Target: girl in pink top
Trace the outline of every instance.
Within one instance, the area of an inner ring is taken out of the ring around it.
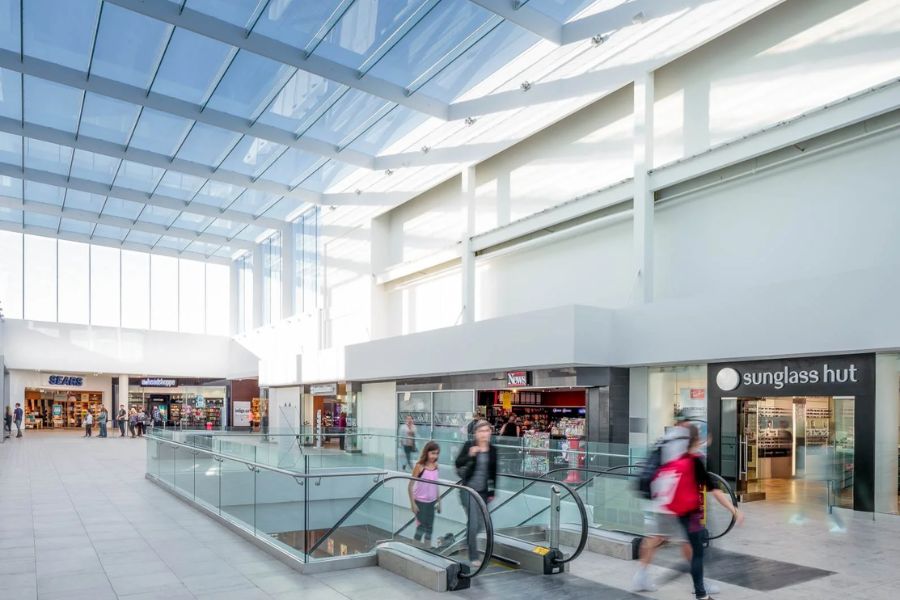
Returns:
[[[440,512],[440,504],[438,487],[435,483],[439,478],[438,462],[440,451],[439,445],[433,441],[429,441],[423,448],[422,452],[412,471],[412,476],[420,481],[410,481],[408,489],[411,505],[411,509],[416,516],[417,526],[414,537],[416,541],[424,541],[427,546],[431,544],[435,514]]]

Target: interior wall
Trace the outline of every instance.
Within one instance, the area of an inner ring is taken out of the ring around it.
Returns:
[[[656,72],[655,141],[654,153],[656,166],[705,151],[710,147],[735,139],[866,89],[895,79],[900,71],[900,14],[895,0],[790,0]]]
[[[456,176],[416,197],[412,200],[390,211],[388,218],[388,265],[412,261],[424,257],[451,246],[459,240],[462,229],[461,178]]]
[[[658,299],[732,293],[769,283],[789,282],[862,269],[900,265],[900,238],[895,227],[900,220],[900,206],[895,197],[900,181],[895,158],[900,152],[900,134],[894,133],[808,158],[704,191],[659,207],[656,215],[655,248],[655,291]]]
[[[389,335],[403,335],[458,325],[462,319],[461,269],[457,266],[435,274],[417,279],[413,282],[394,284],[386,286],[386,300]]]

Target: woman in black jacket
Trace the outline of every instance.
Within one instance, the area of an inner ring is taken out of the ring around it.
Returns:
[[[493,499],[497,473],[497,448],[490,443],[492,428],[488,422],[482,420],[475,424],[473,439],[465,443],[457,456],[455,464],[463,485],[470,487],[476,491],[487,504]],[[470,562],[475,569],[481,564],[478,558],[477,536],[482,527],[482,519],[475,500],[463,491],[464,501],[463,505],[467,512],[467,542]]]

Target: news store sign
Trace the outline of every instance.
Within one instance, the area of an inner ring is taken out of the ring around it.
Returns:
[[[522,387],[527,387],[530,383],[530,373],[527,371],[511,371],[507,373],[507,386],[511,388]]]

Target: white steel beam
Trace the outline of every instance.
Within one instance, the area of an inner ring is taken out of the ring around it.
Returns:
[[[159,235],[165,235],[191,241],[198,241],[216,245],[226,245],[233,248],[251,250],[254,246],[253,242],[244,241],[223,236],[198,232],[176,227],[171,227],[108,215],[98,215],[89,211],[36,202],[24,202],[19,199],[6,196],[0,196],[0,207],[56,217],[70,219],[82,222],[107,225],[125,229],[134,230]]]
[[[633,87],[634,100],[633,117],[633,230],[634,272],[636,287],[635,299],[641,304],[653,301],[654,255],[654,194],[649,185],[649,170],[653,164],[653,155],[655,84],[655,76],[652,71],[635,80]]]
[[[532,33],[557,45],[564,44],[563,25],[552,18],[528,6],[516,6],[509,0],[469,0],[473,3]]]
[[[448,106],[439,100],[419,94],[407,95],[401,86],[368,75],[361,77],[357,70],[314,54],[308,55],[303,51],[290,45],[252,32],[248,32],[243,28],[188,8],[181,9],[178,5],[170,2],[149,2],[141,0],[105,0],[119,6],[253,53],[295,67],[423,113],[446,120],[448,113]]]
[[[68,177],[60,174],[28,168],[23,169],[17,165],[0,162],[0,175],[12,177],[105,196],[109,196],[141,203],[199,215],[225,219],[237,222],[256,225],[269,228],[278,228],[284,221],[266,217],[259,217],[229,209],[222,209],[198,203],[187,203],[179,199],[157,194],[151,195],[136,190],[106,185],[92,181]]]
[[[251,123],[245,119],[175,98],[147,91],[141,88],[94,75],[88,78],[84,72],[61,65],[26,56],[22,58],[15,52],[0,49],[0,67],[5,69],[138,105],[235,132],[256,137],[360,167],[371,168],[374,160],[372,156],[346,149],[340,150],[333,144],[304,136],[298,137],[291,132],[257,122]]]
[[[166,248],[151,248],[145,245],[128,242],[120,242],[106,238],[93,238],[89,235],[64,232],[57,233],[55,229],[32,226],[25,226],[15,223],[0,221],[0,230],[8,231],[84,243],[94,245],[161,255],[227,265],[232,262],[229,258],[210,256],[190,251],[182,251]]]
[[[84,150],[110,157],[127,160],[155,167],[260,191],[298,199],[307,202],[318,203],[321,199],[321,194],[310,190],[295,188],[272,181],[257,179],[236,172],[223,169],[215,169],[193,162],[131,147],[126,148],[113,142],[85,136],[81,134],[76,135],[68,132],[4,117],[0,117],[0,131],[77,149]]]
[[[473,323],[475,319],[475,304],[476,300],[475,285],[475,254],[472,248],[472,239],[475,229],[476,167],[472,165],[463,168],[461,175],[461,222],[462,226],[460,250],[461,263],[462,323]]]

